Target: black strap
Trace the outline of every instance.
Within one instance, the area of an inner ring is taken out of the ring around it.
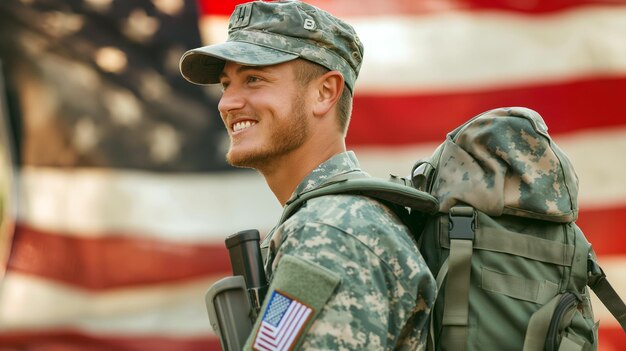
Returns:
[[[381,200],[429,214],[433,214],[437,212],[439,207],[438,202],[432,195],[396,181],[390,181],[369,177],[367,174],[359,172],[352,172],[339,175],[330,179],[317,188],[301,194],[287,202],[278,225],[280,225],[296,212],[307,200],[317,197],[328,195],[344,194],[363,195],[374,199]]]
[[[590,275],[589,284],[588,284],[601,301],[619,323],[624,331],[626,333],[626,305],[606,278],[605,274],[601,268],[591,256],[588,261],[588,267]]]

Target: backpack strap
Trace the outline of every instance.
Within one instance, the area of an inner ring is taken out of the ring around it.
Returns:
[[[449,217],[449,228],[450,250],[448,261],[448,270],[446,280],[441,340],[443,349],[465,351],[467,347],[469,312],[469,297],[471,264],[475,234],[476,216],[473,207],[458,206],[450,208]]]
[[[388,202],[414,210],[430,214],[436,213],[439,207],[438,202],[432,195],[404,184],[395,178],[389,181],[371,177],[364,173],[358,171],[343,174],[330,178],[319,187],[300,194],[286,203],[281,217],[278,224],[280,225],[295,213],[307,201],[313,198],[328,195],[349,194],[366,196],[374,199]]]
[[[448,269],[449,257],[444,260],[435,278],[437,286],[437,293],[436,297],[438,300],[439,295],[442,290],[443,282],[447,275]],[[429,331],[426,348],[427,351],[435,351],[435,338],[434,319],[432,315],[429,322]]]
[[[523,351],[527,351],[544,350],[549,327],[555,310],[563,294],[558,294],[552,298],[549,302],[544,305],[532,314],[529,320],[523,346]]]
[[[624,331],[626,332],[626,305],[608,281],[604,272],[600,266],[597,263],[591,254],[589,255],[588,262],[589,280],[588,285],[602,302],[619,323]]]
[[[587,260],[588,278],[588,285],[594,292],[611,313],[618,321],[626,333],[626,306],[614,289],[607,280],[606,276],[601,268],[597,263],[591,252]],[[554,312],[557,305],[562,297],[560,293],[534,313],[531,317],[528,324],[523,351],[529,351],[543,349]],[[571,348],[563,348],[567,350],[582,350],[581,346],[575,343],[571,343]],[[565,338],[563,342],[567,342]]]

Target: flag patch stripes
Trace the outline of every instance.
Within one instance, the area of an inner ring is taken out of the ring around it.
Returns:
[[[260,351],[281,351],[291,349],[301,331],[302,331],[314,309],[276,290],[273,291],[263,316],[253,344],[254,349]]]

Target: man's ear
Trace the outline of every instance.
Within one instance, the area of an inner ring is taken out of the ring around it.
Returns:
[[[316,97],[315,103],[313,109],[314,116],[324,116],[334,107],[341,96],[343,89],[345,88],[343,76],[337,71],[329,71],[316,79],[317,84]]]

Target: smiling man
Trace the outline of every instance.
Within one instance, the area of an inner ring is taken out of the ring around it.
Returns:
[[[352,26],[313,6],[298,1],[258,2],[240,4],[230,17],[228,42],[190,50],[181,58],[181,72],[186,79],[197,84],[221,84],[224,91],[218,107],[231,141],[226,160],[234,166],[253,168],[260,172],[282,206],[289,203],[304,193],[320,187],[326,180],[353,174],[363,174],[354,153],[346,150],[345,138],[350,118],[354,86],[362,61],[363,47]],[[435,297],[435,284],[408,230],[394,213],[382,203],[367,197],[354,195],[329,195],[311,199],[286,221],[275,228],[262,243],[270,286],[259,317],[247,342],[246,349],[263,350],[407,350],[424,349],[428,316]]]

